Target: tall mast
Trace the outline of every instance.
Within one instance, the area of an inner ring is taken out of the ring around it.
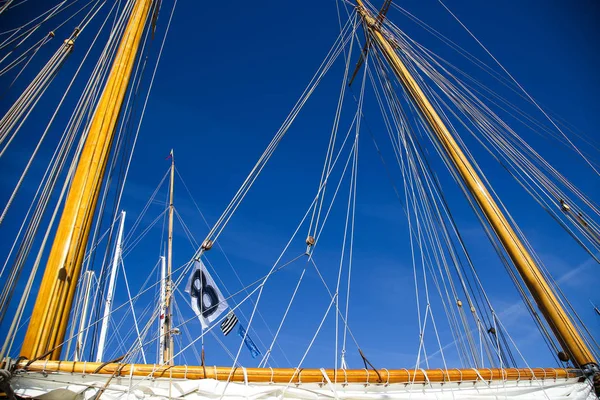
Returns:
[[[107,290],[101,327],[96,356],[96,362],[103,362],[104,351],[112,307],[114,294],[116,277],[119,263],[121,258],[122,244],[125,217],[126,213],[122,211],[117,237],[116,245],[114,251],[110,274],[109,277],[109,284]]]
[[[161,270],[160,293],[159,337],[159,346],[158,363],[162,362],[164,357],[165,343],[165,335],[166,331],[165,327],[166,307],[166,265],[165,256],[160,256]]]
[[[80,275],[82,263],[104,174],[109,157],[116,126],[151,5],[153,0],[136,0],[116,54],[110,73],[92,119],[87,137],[70,188],[52,246],[21,352],[23,356],[32,359],[48,355],[50,359],[57,360],[60,356],[76,287]]]
[[[174,350],[172,330],[172,311],[171,307],[172,291],[172,253],[173,231],[174,201],[174,178],[175,174],[174,155],[173,150],[171,150],[170,155],[171,160],[170,181],[169,208],[168,244],[167,263],[167,269],[165,283],[165,296],[164,341],[163,363],[167,363],[173,365],[173,359]]]
[[[530,254],[490,194],[485,185],[447,128],[430,102],[395,51],[393,46],[380,27],[378,22],[364,6],[362,0],[357,0],[357,10],[363,19],[368,32],[394,71],[406,91],[415,103],[424,118],[429,124],[437,139],[451,160],[502,244],[564,350],[580,367],[596,367],[597,362],[573,323],[567,314]]]

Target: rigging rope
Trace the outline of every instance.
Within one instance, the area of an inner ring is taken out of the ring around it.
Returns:
[[[116,40],[109,40],[104,48],[102,55],[97,63],[91,76],[87,83],[67,126],[51,161],[42,179],[45,183],[39,187],[23,223],[22,228],[25,224],[28,216],[37,198],[37,205],[22,241],[11,271],[11,276],[7,281],[3,290],[1,308],[2,316],[5,313],[18,277],[27,258],[37,231],[55,185],[66,162],[77,133],[82,125],[86,112],[92,108],[93,95],[102,77],[107,71],[107,54],[116,49]],[[23,294],[21,302],[24,306],[40,262],[44,248],[58,211],[60,208],[74,170],[75,164],[88,132],[84,130],[72,159],[71,166],[64,183],[60,197],[57,203],[29,279],[26,290]],[[22,309],[14,315],[12,329],[16,328],[15,322],[20,320]],[[57,109],[43,136],[47,132],[57,113]],[[80,69],[78,69],[68,88],[71,87]],[[90,50],[91,46],[80,66],[81,68]],[[117,29],[124,25],[119,23]],[[11,259],[9,254],[6,262]],[[104,24],[109,19],[107,15]],[[95,39],[98,39],[99,31]]]
[[[510,78],[514,83],[518,87],[549,121],[572,147],[590,167],[596,174],[600,176],[600,172],[596,168],[580,150],[575,145],[550,116],[539,104],[509,72],[489,50],[483,44],[464,24],[445,4],[442,0],[438,0],[439,2],[465,30],[482,48],[497,64]]]

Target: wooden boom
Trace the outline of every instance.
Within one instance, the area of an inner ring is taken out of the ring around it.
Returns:
[[[363,5],[362,0],[357,0],[358,6],[357,10],[361,16],[370,35],[383,54],[406,91],[415,103],[454,165],[496,234],[508,254],[562,347],[578,366],[583,367],[587,366],[597,370],[597,362],[575,326],[565,311],[531,255],[518,236],[462,150],[420,87],[396,52],[393,46],[376,20]]]
[[[87,138],[79,160],[63,210],[21,351],[22,355],[31,359],[37,358],[49,353],[50,359],[59,359],[67,327],[72,304],[93,219],[94,214],[111,148],[117,121],[128,85],[151,4],[153,0],[137,0],[133,8],[118,49],[108,78],[92,120]]]
[[[326,383],[321,369],[266,368],[246,368],[245,374],[242,368],[202,366],[178,366],[143,364],[129,364],[59,361],[36,361],[27,366],[27,361],[22,361],[17,367],[32,372],[56,372],[82,374],[101,374],[119,376],[143,376],[153,378],[192,379],[213,379],[225,381],[242,382],[267,383]],[[373,370],[359,369],[338,370],[326,369],[325,371],[331,381],[339,383],[381,384],[408,383],[484,381],[559,379],[579,378],[582,373],[577,370],[558,368],[513,368],[503,369],[493,368],[491,369],[434,369],[430,370],[418,369]]]

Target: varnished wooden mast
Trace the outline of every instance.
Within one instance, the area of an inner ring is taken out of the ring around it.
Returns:
[[[77,166],[60,220],[22,348],[21,354],[30,359],[37,358],[50,351],[49,359],[59,359],[77,283],[79,279],[83,259],[103,178],[110,152],[116,125],[143,33],[152,0],[137,0],[133,8],[118,49],[108,78],[91,123],[88,135]]]
[[[381,26],[364,6],[361,0],[357,0],[357,10],[361,16],[370,35],[387,60],[405,89],[429,124],[443,148],[453,163],[498,237],[564,350],[580,367],[597,365],[596,360],[544,277],[536,263],[491,195],[483,182],[419,86],[395,51],[393,46],[379,26]]]
[[[164,329],[165,335],[164,339],[163,360],[165,364],[173,365],[174,360],[173,359],[174,350],[172,330],[172,309],[171,305],[172,289],[172,281],[171,277],[172,271],[172,255],[173,233],[174,201],[174,175],[175,171],[173,150],[172,149],[170,155],[171,161],[169,203],[169,213],[167,267],[165,286],[165,316]]]

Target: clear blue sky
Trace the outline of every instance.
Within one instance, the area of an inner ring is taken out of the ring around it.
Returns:
[[[122,205],[128,212],[126,227],[130,227],[167,169],[165,158],[173,147],[178,169],[209,222],[216,220],[297,99],[340,31],[334,0],[299,2],[179,2],[142,127]],[[539,102],[596,141],[600,103],[597,99],[600,78],[596,72],[600,57],[597,51],[599,6],[593,1],[529,1],[447,2],[450,8]],[[418,344],[418,334],[406,220],[367,134],[362,137],[358,182],[356,246],[349,324],[364,352],[376,367],[398,368],[413,366]],[[310,101],[219,241],[245,284],[253,281],[268,271],[316,192],[344,66],[338,62]],[[505,202],[556,279],[595,335],[600,334],[600,319],[589,305],[589,299],[600,303],[598,267],[501,169],[488,160],[482,163]],[[519,302],[518,295],[474,217],[444,171],[439,172],[478,271],[494,305],[530,365],[555,365]],[[28,155],[39,132],[81,58],[94,29],[88,29],[79,37],[74,53],[36,109],[10,154],[0,160],[2,205],[7,198]],[[314,270],[309,269],[279,342],[294,367],[298,362],[327,307],[327,296]],[[491,65],[491,61],[437,1],[406,0],[399,4]],[[540,146],[536,148],[593,198],[600,196],[598,180],[578,159],[549,141],[527,137]],[[266,290],[260,309],[274,332],[304,264],[296,264],[278,274]],[[159,225],[124,259],[133,293],[137,291],[158,259],[161,234]],[[345,208],[345,193],[334,212],[317,259],[330,287],[335,283]],[[333,366],[334,319],[329,317],[303,366],[310,367]],[[175,206],[199,242],[208,231],[178,180]],[[416,40],[444,56],[452,56],[441,44],[392,8],[389,17]],[[0,230],[3,238],[12,238],[25,204],[37,185],[33,179],[24,187],[14,212]],[[210,253],[209,258],[232,293],[242,287],[221,255]],[[195,252],[176,223],[174,266],[182,265]],[[230,360],[210,336],[206,343],[207,364],[227,364]],[[173,2],[164,0],[150,59],[155,56]],[[35,70],[31,67],[10,91],[0,99],[0,112],[7,108]],[[365,106],[369,125],[386,142],[372,95]],[[434,310],[444,346],[452,341],[439,303]],[[14,14],[24,18],[46,7],[42,2],[31,0]],[[354,346],[348,345],[350,367],[362,367]],[[151,222],[165,205],[153,204],[142,224]],[[286,259],[299,254],[306,232],[305,228]],[[255,328],[266,343],[270,338],[261,322]],[[278,350],[273,355],[279,366],[290,366]],[[122,281],[118,289],[117,304],[127,298]],[[200,324],[194,320],[189,326],[192,336],[200,334]],[[181,297],[177,302],[188,318],[192,313]],[[44,163],[36,163],[32,176],[42,176]],[[231,350],[237,350],[238,338],[224,339]],[[241,360],[247,366],[255,365],[244,350]],[[14,25],[5,15],[0,18],[0,27]],[[10,239],[0,245],[3,255],[7,253]],[[473,148],[475,156],[485,157],[486,152]],[[42,152],[49,154],[54,147],[49,144]],[[56,143],[57,129],[48,143]],[[68,34],[66,27],[58,39]]]

